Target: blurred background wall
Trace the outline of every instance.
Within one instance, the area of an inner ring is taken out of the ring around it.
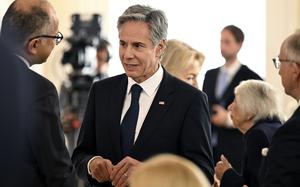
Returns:
[[[97,13],[102,15],[102,29],[101,33],[102,37],[106,38],[111,42],[113,50],[113,56],[109,66],[109,76],[124,73],[118,57],[118,33],[116,27],[117,17],[129,6],[137,3],[144,4],[148,4],[154,7],[164,10],[169,20],[169,30],[168,39],[176,38],[184,41],[205,54],[206,58],[199,77],[199,87],[201,88],[204,75],[207,70],[222,65],[224,61],[219,51],[220,32],[225,25],[234,24],[240,27],[245,33],[245,40],[244,45],[239,55],[240,61],[254,70],[276,87],[281,94],[283,105],[287,111],[292,111],[297,103],[283,93],[283,90],[278,72],[273,66],[271,59],[278,55],[280,46],[284,38],[299,28],[300,24],[300,0],[249,0],[245,1],[235,0],[184,0],[186,1],[175,0],[169,5],[170,1],[152,0],[75,0],[49,0],[56,10],[60,20],[60,30],[66,37],[71,36],[71,14],[76,13],[87,15]],[[46,63],[32,67],[36,71],[51,80],[59,90],[62,81],[67,78],[65,69],[61,64],[61,58],[64,50],[68,49],[69,45],[65,40],[61,44],[56,47]],[[13,0],[0,0],[0,21],[7,8]]]

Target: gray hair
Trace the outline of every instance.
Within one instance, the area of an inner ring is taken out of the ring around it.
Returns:
[[[118,19],[118,26],[117,24],[118,30],[125,23],[129,21],[139,21],[144,22],[148,24],[151,35],[151,39],[153,44],[155,45],[161,40],[167,39],[167,34],[168,22],[166,17],[163,11],[154,9],[149,6],[137,5],[133,5],[128,8]]]
[[[297,31],[291,35],[286,39],[285,40],[282,45],[282,49],[283,51],[286,55],[288,60],[290,60],[299,64],[300,64],[300,32],[299,30]]]
[[[268,83],[263,81],[257,80],[248,80],[246,81],[242,81],[235,89],[236,102],[238,107],[244,115],[254,115],[253,119],[254,123],[262,119],[272,118],[276,118],[283,122],[282,111],[281,113],[280,109],[279,99],[277,94],[273,87]]]
[[[26,11],[21,9],[17,9],[15,0],[9,7],[6,12],[3,18],[1,29],[0,39],[6,41],[12,45],[12,47],[21,48],[24,44],[30,37],[40,35],[50,29],[51,24],[52,26],[50,17],[48,13],[41,5],[48,3],[47,1],[40,1],[40,3],[36,5],[30,6],[30,10]]]

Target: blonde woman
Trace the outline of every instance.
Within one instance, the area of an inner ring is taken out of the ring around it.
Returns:
[[[132,174],[129,181],[129,186],[132,187],[210,187],[210,184],[205,176],[198,167],[188,160],[184,158],[177,156],[169,154],[163,154],[154,157],[150,159],[137,168]]]
[[[174,76],[195,87],[198,87],[197,78],[198,75],[205,58],[203,54],[200,52],[194,49],[187,44],[183,42],[176,40],[172,39],[174,40],[168,40],[166,50],[161,61],[161,63],[168,72]]]

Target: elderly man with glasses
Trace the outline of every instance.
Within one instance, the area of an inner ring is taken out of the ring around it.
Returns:
[[[300,137],[300,107],[298,107],[294,113],[278,131],[274,135],[269,149],[264,167],[266,169],[261,173],[265,175],[262,186],[266,187],[291,186],[300,186]],[[296,32],[288,37],[281,46],[280,53],[278,57],[273,60],[275,68],[279,69],[279,74],[281,77],[282,83],[284,87],[285,93],[289,95],[299,102],[300,100],[300,33]]]
[[[1,121],[1,129],[5,129],[7,135],[5,140],[1,135],[1,140],[0,147],[1,151],[0,166],[2,167],[0,185],[1,187],[28,186],[36,187],[73,186],[74,172],[73,166],[69,155],[65,145],[60,119],[58,97],[57,92],[53,84],[48,80],[40,75],[29,69],[29,66],[45,62],[53,49],[63,38],[62,34],[58,30],[58,19],[54,10],[50,3],[44,0],[16,0],[10,5],[3,18],[0,38],[7,45],[10,50],[10,64],[15,67],[14,73],[10,74],[7,81],[11,82],[11,86],[7,87],[1,87],[4,91],[8,89],[11,90],[11,97],[18,95],[14,98],[19,105],[14,109],[15,113],[11,114],[11,120],[7,121]]]

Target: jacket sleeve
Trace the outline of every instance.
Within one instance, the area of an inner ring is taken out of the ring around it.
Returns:
[[[246,185],[251,186],[259,186],[259,177],[258,175],[262,160],[262,155],[261,150],[264,148],[269,146],[269,143],[267,138],[263,131],[259,130],[254,130],[249,135],[247,139],[246,146],[246,155],[244,156],[247,160],[243,173],[244,180]]]
[[[274,136],[267,157],[267,165],[265,178],[262,182],[264,187],[295,186],[300,186],[299,174],[300,174],[299,168],[300,138],[299,134],[300,130],[298,126],[300,122],[297,122],[297,128],[289,128],[288,126],[294,124],[286,124],[280,128]]]
[[[28,129],[27,138],[29,139],[29,143],[32,150],[32,153],[38,168],[45,179],[46,186],[52,187],[61,186],[74,186],[74,179],[75,174],[71,160],[69,154],[65,145],[64,137],[60,120],[60,114],[59,109],[58,96],[55,87],[51,84],[48,90],[43,90],[43,93],[39,95],[32,105],[32,110],[30,110],[30,118],[32,122]]]
[[[211,134],[210,117],[208,107],[207,98],[205,94],[201,92],[197,92],[194,96],[185,117],[181,133],[180,149],[183,156],[189,159],[199,166],[211,183],[213,182],[213,173],[214,175],[211,141]]]
[[[242,187],[244,183],[244,181],[243,176],[239,175],[234,169],[228,169],[224,174],[221,181],[220,186],[221,187]]]

